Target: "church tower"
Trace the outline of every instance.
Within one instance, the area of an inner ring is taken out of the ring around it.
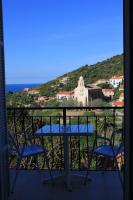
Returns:
[[[78,81],[78,85],[74,90],[74,98],[76,102],[78,102],[79,105],[87,106],[91,106],[92,105],[92,101],[95,99],[104,99],[103,92],[102,94],[102,90],[101,88],[97,86],[93,86],[92,84],[87,84],[89,85],[85,86],[85,82],[83,76],[80,76]]]
[[[86,87],[84,85],[84,81],[83,76],[80,76],[79,80],[78,81],[78,87]]]
[[[78,105],[82,104],[80,105],[86,106],[88,103],[88,90],[85,86],[84,80],[83,76],[80,76],[78,81],[78,85],[76,89],[75,87],[74,94],[74,96],[75,100],[80,104]]]

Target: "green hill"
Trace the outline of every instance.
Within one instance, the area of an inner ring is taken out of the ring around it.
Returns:
[[[41,85],[35,89],[38,89],[42,95],[51,96],[55,95],[59,90],[68,90],[66,91],[72,90],[77,86],[77,82],[79,78],[79,76],[83,76],[85,80],[85,84],[89,84],[94,82],[100,79],[108,79],[115,75],[123,75],[123,54],[119,55],[117,55],[113,57],[108,59],[101,62],[97,62],[96,64],[90,65],[86,65],[79,68],[71,72],[67,73],[62,76],[58,77],[57,79],[53,80]],[[59,81],[63,78],[65,77],[69,77],[69,80],[64,84]]]

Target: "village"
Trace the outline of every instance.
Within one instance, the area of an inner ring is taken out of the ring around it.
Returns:
[[[37,89],[33,89],[25,88],[24,91],[27,95],[31,95],[35,97],[35,99],[36,105],[41,106],[43,107],[46,103],[51,101],[53,100],[57,101],[60,105],[64,102],[67,102],[68,107],[70,102],[74,102],[73,106],[74,105],[83,106],[93,106],[100,101],[107,102],[109,106],[116,107],[123,107],[124,105],[124,77],[122,76],[113,76],[109,79],[100,79],[97,81],[91,84],[85,84],[85,79],[81,76],[80,76],[78,81],[77,86],[74,90],[69,91],[61,90],[58,91],[55,96],[48,96],[40,95],[39,91]],[[64,77],[58,81],[60,82],[58,83],[66,85],[69,78],[69,77]],[[29,106],[31,105],[27,105],[27,107]]]

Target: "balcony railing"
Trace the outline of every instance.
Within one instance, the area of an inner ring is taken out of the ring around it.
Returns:
[[[19,131],[24,130],[28,127],[30,127],[26,134],[34,136],[35,131],[43,126],[47,124],[51,125],[56,124],[63,125],[61,124],[67,125],[78,124],[76,125],[82,124],[86,124],[91,123],[94,127],[94,134],[91,136],[70,136],[69,138],[70,170],[83,170],[87,169],[88,165],[88,161],[90,156],[90,151],[93,145],[94,138],[100,135],[106,137],[110,137],[112,131],[118,128],[123,128],[124,120],[124,108],[122,107],[76,107],[46,107],[44,108],[8,108],[7,111],[8,124],[8,128],[11,133],[15,133]],[[42,138],[44,146],[48,149],[49,153],[49,158],[51,168],[57,170],[64,170],[64,153],[63,146],[64,142],[63,140],[63,136],[46,136]],[[97,156],[93,159],[90,170],[103,170],[103,158]],[[31,159],[30,161],[24,160],[21,166],[23,168],[34,168],[35,166],[34,160]],[[106,170],[113,170],[114,162],[112,161],[108,161],[108,165]],[[21,135],[19,135],[16,142],[18,146],[21,146],[23,139]],[[11,167],[12,168],[15,166],[16,162],[15,158],[16,157],[12,158]],[[41,154],[38,158],[39,160],[40,168],[42,168],[42,159]],[[38,143],[41,141],[33,136],[33,143]],[[123,165],[123,157],[117,159],[121,166]],[[117,143],[117,138],[114,138],[113,143]]]

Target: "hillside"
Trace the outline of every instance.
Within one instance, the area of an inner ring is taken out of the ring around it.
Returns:
[[[63,75],[54,80],[48,82],[39,86],[40,87],[36,87],[40,92],[41,95],[52,96],[56,94],[59,90],[72,90],[77,86],[77,82],[79,78],[79,76],[83,76],[85,80],[85,84],[89,84],[94,82],[100,79],[108,79],[112,77],[114,75],[123,75],[123,55],[121,54],[122,55],[117,55],[113,57],[108,59],[101,62],[97,62],[96,64],[92,65],[86,65],[79,68],[73,71]],[[65,83],[61,83],[61,81],[59,81],[65,77],[69,77],[69,78]]]

